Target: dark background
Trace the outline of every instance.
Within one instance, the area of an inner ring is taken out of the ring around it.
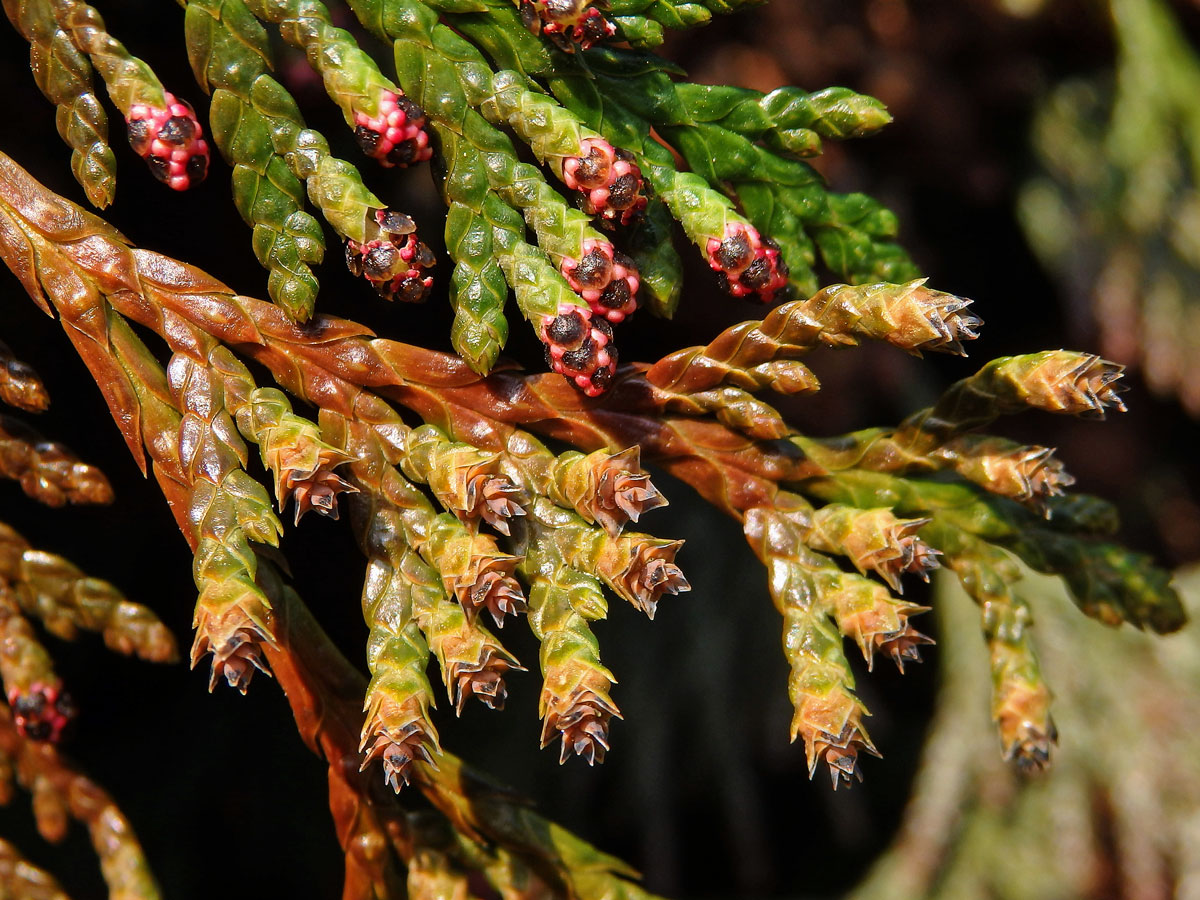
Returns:
[[[890,838],[900,816],[932,705],[938,650],[902,678],[885,663],[859,683],[884,760],[865,761],[866,784],[832,794],[823,773],[810,785],[801,748],[787,743],[786,667],[764,578],[734,524],[698,503],[685,485],[655,474],[672,505],[647,517],[645,530],[688,540],[680,559],[694,590],[663,603],[653,623],[615,602],[611,620],[596,627],[625,719],[613,725],[610,759],[593,771],[576,759],[559,768],[556,749],[538,752],[537,671],[512,677],[508,710],[499,714],[473,704],[457,722],[443,703],[436,720],[446,746],[533,796],[546,813],[643,870],[650,890],[677,896],[827,896],[849,888]],[[984,3],[781,1],[667,45],[695,80],[771,88],[788,82],[811,90],[837,83],[880,96],[897,118],[879,137],[831,149],[817,164],[838,189],[871,192],[901,214],[903,241],[938,288],[972,297],[987,324],[968,361],[943,357],[914,360],[885,347],[813,356],[823,393],[785,404],[795,424],[820,435],[896,421],[992,356],[1095,342],[1087,311],[1068,309],[1026,246],[1013,216],[1014,191],[1032,167],[1026,140],[1033,101],[1058,78],[1111,65],[1108,32],[1092,4],[1062,2],[1034,20],[1013,19]],[[303,748],[277,686],[260,677],[245,698],[223,687],[208,695],[206,672],[138,663],[108,654],[95,638],[67,647],[47,637],[61,674],[83,709],[69,752],[115,796],[135,825],[167,898],[296,896],[331,897],[340,894],[341,860],[326,806],[324,766]],[[60,553],[159,612],[187,651],[194,597],[189,553],[154,485],[138,474],[88,374],[54,322],[40,314],[7,271],[0,273],[0,336],[43,374],[55,403],[35,424],[108,472],[119,500],[112,508],[41,510],[12,484],[0,484],[0,515],[40,548]],[[1125,540],[1171,565],[1200,557],[1200,486],[1193,456],[1200,429],[1169,400],[1150,397],[1133,375],[1127,414],[1102,423],[1029,416],[1003,423],[1008,436],[1057,446],[1081,488],[1116,499],[1126,518]],[[136,243],[197,264],[240,291],[262,297],[266,283],[228,194],[228,168],[215,155],[208,182],[183,196],[158,185],[124,144],[123,127],[110,107],[112,142],[120,166],[118,199],[106,215]],[[358,608],[362,560],[346,527],[311,516],[283,542],[302,593],[351,660],[361,661],[365,631]],[[83,203],[55,130],[53,109],[32,86],[26,46],[14,30],[0,26],[0,147],[57,191]],[[640,317],[621,334],[624,358],[652,359],[758,312],[716,292],[704,266],[681,244],[691,267],[685,301],[674,323]],[[385,305],[346,275],[330,233],[319,308],[365,321],[383,335],[446,349],[450,311],[436,298],[422,308]],[[111,31],[152,64],[168,88],[204,107],[183,54],[181,11],[170,3],[121,2],[101,7]],[[76,900],[104,895],[81,827],[59,848],[48,847],[33,833],[26,793],[0,812],[0,832],[58,875]],[[375,192],[418,219],[424,240],[440,248],[440,207],[427,170],[386,174],[363,163],[361,170]],[[280,66],[309,118],[344,158],[357,159],[339,114],[293,56]],[[506,645],[536,671],[536,643],[519,621],[501,633]],[[538,366],[536,342],[514,316],[511,354]],[[1188,27],[1197,25],[1194,7],[1180,7]]]

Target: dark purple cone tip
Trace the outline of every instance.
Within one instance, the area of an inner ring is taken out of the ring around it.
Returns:
[[[431,250],[417,239],[415,224],[409,216],[387,209],[373,209],[367,222],[367,242],[361,243],[347,239],[345,254],[348,269],[356,276],[365,277],[384,299],[406,302],[423,302],[433,285],[433,277],[425,273],[436,261]]]
[[[58,743],[66,729],[77,714],[77,710],[70,696],[57,685],[47,685],[37,681],[24,694],[15,688],[9,692],[8,699],[18,733],[31,740],[42,742]]]
[[[155,177],[175,190],[183,191],[204,180],[209,165],[209,148],[203,137],[203,130],[190,105],[165,92],[165,109],[137,103],[131,107],[127,120],[129,141],[134,151],[145,159]]]
[[[744,297],[755,293],[763,303],[772,302],[777,292],[785,288],[787,284],[788,268],[780,256],[778,246],[769,239],[762,239],[754,227],[740,223],[728,223],[725,228],[724,239],[710,238],[706,248],[711,268],[719,272],[725,289],[736,297]]]
[[[612,382],[617,363],[617,350],[612,345],[612,327],[603,317],[594,317],[591,311],[582,307],[564,304],[560,306],[558,316],[544,316],[539,336],[546,345],[547,363],[553,371],[565,376],[589,397],[596,397],[605,392]]]
[[[563,159],[563,180],[566,187],[580,192],[580,206],[586,214],[600,217],[604,225],[610,227],[616,224],[627,225],[641,214],[647,204],[640,169],[627,151],[613,148],[611,144],[602,138],[588,138],[581,141],[580,156]]]
[[[576,46],[585,51],[596,43],[616,35],[616,27],[596,9],[590,7],[590,0],[521,0],[521,17],[527,28],[535,33],[541,32],[552,39],[565,52],[572,52]]]
[[[399,166],[404,167],[429,159],[432,153],[423,110],[401,92],[384,91],[379,101],[377,114],[373,117],[364,112],[355,112],[355,137],[364,153],[377,160],[385,167]]]
[[[563,257],[560,267],[561,272],[571,286],[589,305],[592,312],[614,324],[621,322],[637,309],[636,293],[641,283],[637,270],[630,258],[616,252],[610,242],[585,239],[583,243],[583,257],[579,260],[569,257]]]

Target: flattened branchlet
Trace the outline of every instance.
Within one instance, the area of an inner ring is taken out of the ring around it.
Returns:
[[[0,255],[41,309],[55,314],[96,381],[139,467],[153,473],[190,548],[196,593],[191,662],[244,693],[262,671],[283,687],[305,742],[325,760],[349,897],[404,897],[399,869],[406,866],[411,896],[463,896],[483,885],[502,896],[646,897],[631,869],[556,826],[461,762],[439,736],[439,695],[460,715],[471,701],[502,710],[512,678],[541,678],[536,741],[594,765],[621,751],[619,690],[595,628],[616,596],[650,618],[690,589],[683,541],[644,531],[667,501],[645,466],[657,466],[734,520],[765,570],[766,592],[780,615],[793,740],[802,742],[809,776],[827,768],[834,787],[862,778],[876,754],[846,648],[905,667],[930,643],[907,585],[939,569],[958,577],[981,608],[1001,754],[1027,769],[1049,765],[1056,733],[1018,563],[1063,577],[1082,611],[1107,623],[1174,631],[1184,616],[1166,573],[1107,539],[1114,518],[1103,500],[1066,493],[1074,481],[1052,449],[981,432],[1025,409],[1094,417],[1121,409],[1120,367],[1090,354],[1060,350],[994,359],[894,426],[817,436],[791,425],[769,392],[802,397],[821,388],[809,353],[876,340],[908,352],[962,354],[982,324],[967,299],[930,288],[896,241],[896,217],[868,196],[833,192],[806,161],[827,141],[869,135],[890,121],[880,102],[845,89],[757,91],[689,83],[650,51],[664,28],[692,27],[747,3],[661,0],[350,0],[356,21],[395,54],[390,64],[375,60],[318,0],[188,0],[183,20],[188,58],[208,101],[205,126],[104,29],[97,13],[75,0],[6,0],[5,9],[31,47],[43,93],[61,110],[76,176],[93,206],[111,203],[116,173],[89,78],[93,66],[130,122],[133,146],[171,187],[187,187],[205,175],[208,133],[231,171],[232,195],[266,275],[266,301],[237,292],[201,270],[139,246],[152,232],[124,234],[45,187],[0,153]],[[94,803],[80,810],[42,800],[43,833],[65,826],[64,808],[132,860],[109,879],[129,897],[157,896],[140,850],[109,798],[63,763],[55,749],[74,711],[37,629],[65,637],[96,629],[113,650],[164,663],[178,654],[156,614],[0,526],[0,676],[12,710],[0,716],[0,752],[34,791],[90,790]],[[291,503],[298,528],[306,511],[346,520],[366,560],[361,592],[366,677],[334,648],[290,583],[282,511]],[[436,227],[376,197],[352,162],[335,157],[272,68],[272,34],[302,50],[363,152],[388,170],[426,163],[446,206],[444,259],[419,237]],[[446,353],[317,310],[324,219],[342,244],[366,321],[377,301],[448,299],[455,313]],[[711,340],[638,363],[618,356],[621,335],[687,308],[675,231],[690,244],[701,276],[759,317],[713,332]],[[7,416],[0,418],[0,473],[46,504],[111,502],[106,478],[66,448]],[[30,414],[46,408],[50,397],[12,334],[0,349],[0,399]],[[509,294],[544,351],[544,359],[504,360]],[[527,625],[537,643],[537,663],[509,652],[499,635]],[[433,806],[419,815],[400,805],[416,790]]]

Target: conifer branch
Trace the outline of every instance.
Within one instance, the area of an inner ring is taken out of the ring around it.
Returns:
[[[35,80],[43,95],[56,106],[56,126],[61,138],[72,148],[71,161],[72,172],[92,204],[102,210],[112,203],[116,188],[116,160],[107,141],[107,117],[94,92],[91,65],[86,56],[75,47],[68,32],[59,26],[49,3],[21,0],[4,0],[3,6],[11,22],[30,44],[30,61]]]
[[[780,88],[767,94],[745,88],[680,82],[675,85],[676,94],[692,120],[716,125],[752,141],[762,141],[771,149],[798,157],[817,156],[821,151],[821,138],[836,139],[869,136],[891,121],[891,116],[879,100],[844,88],[828,88],[811,94],[792,87]]]
[[[259,446],[263,463],[275,478],[275,492],[280,510],[294,497],[296,524],[310,508],[334,519],[338,518],[337,495],[354,489],[334,472],[351,458],[322,439],[320,429],[315,423],[295,414],[287,397],[277,389],[257,387],[249,371],[226,347],[218,346],[208,353],[208,364],[222,379],[224,405],[244,437]]]
[[[202,129],[191,106],[165,90],[156,75],[145,62],[129,53],[122,43],[108,33],[99,12],[81,0],[23,0],[28,3],[47,3],[52,9],[59,27],[68,33],[78,51],[87,55],[96,71],[104,81],[110,98],[126,118],[130,143],[136,153],[144,158],[155,178],[177,191],[183,191],[205,179],[210,155]]]
[[[1022,768],[1039,770],[1048,765],[1051,749],[1057,740],[1057,731],[1049,712],[1051,693],[1044,680],[1031,638],[1032,614],[1015,583],[1020,579],[1019,567],[1007,553],[972,536],[935,526],[930,537],[946,553],[947,565],[955,572],[963,586],[981,608],[983,632],[988,645],[992,677],[992,716],[998,730],[1005,759],[1015,759]]]
[[[364,152],[386,166],[405,166],[428,159],[432,152],[424,126],[424,113],[381,73],[370,56],[363,52],[349,33],[333,26],[327,9],[317,0],[301,3],[291,0],[250,0],[248,7],[258,18],[277,24],[285,41],[305,51],[310,64],[321,74],[327,92],[342,110],[347,124],[354,128],[356,137]]]
[[[397,687],[387,699],[374,699],[376,681],[383,683],[396,663],[385,655],[383,641],[404,638],[396,647],[420,654],[423,643],[437,656],[452,703],[460,712],[467,697],[475,693],[490,705],[504,705],[504,673],[518,663],[474,617],[479,605],[492,605],[493,612],[503,612],[499,603],[512,604],[513,583],[505,578],[490,578],[488,569],[472,584],[454,580],[444,548],[432,537],[438,523],[427,502],[388,461],[388,450],[378,434],[363,423],[325,411],[321,414],[323,431],[353,457],[347,468],[363,496],[354,500],[356,531],[370,561],[364,593],[364,613],[373,632],[372,672],[375,676],[368,702],[380,724],[364,731],[364,742],[376,737],[392,786],[409,779],[409,763],[419,756],[429,757],[426,743],[437,753],[437,732],[428,720],[428,709],[435,705],[423,674],[414,668],[407,683]],[[445,599],[452,595],[462,604],[456,607]],[[411,628],[420,628],[423,640]]]
[[[787,690],[795,711],[791,726],[791,738],[803,737],[811,779],[821,761],[828,763],[833,787],[862,778],[856,757],[860,751],[879,756],[861,720],[869,714],[854,692],[854,678],[842,650],[841,637],[828,618],[828,608],[813,576],[814,571],[837,567],[803,545],[801,523],[776,508],[759,507],[748,511],[744,525],[747,540],[767,569],[771,596],[784,619],[784,650],[791,669]],[[804,517],[803,504],[795,512]]]
[[[15,900],[69,900],[53,876],[26,860],[13,845],[6,841],[0,840],[0,888]]]
[[[861,504],[887,500],[897,514],[930,517],[935,525],[1011,550],[1035,570],[1064,577],[1083,612],[1112,626],[1126,622],[1164,634],[1179,629],[1186,620],[1178,594],[1170,585],[1170,574],[1154,566],[1147,556],[1076,533],[1070,522],[1061,523],[1063,530],[1050,529],[1036,513],[965,483],[926,481],[851,468],[803,483],[806,491],[830,502]]]
[[[965,299],[930,289],[895,242],[896,216],[868,196],[834,193],[802,158],[820,152],[821,141],[871,133],[890,118],[879,102],[847,90],[758,92],[687,84],[672,65],[639,50],[600,46],[617,32],[639,47],[745,3],[614,0],[615,25],[589,0],[351,0],[361,24],[392,47],[397,71],[393,82],[318,0],[188,0],[185,15],[189,56],[200,84],[212,93],[211,132],[234,169],[234,202],[251,227],[274,305],[240,295],[200,270],[134,246],[114,229],[47,190],[0,154],[0,253],[37,304],[61,320],[143,471],[150,465],[193,552],[197,600],[192,663],[212,651],[212,674],[241,689],[268,663],[286,691],[305,741],[329,763],[331,805],[346,863],[346,897],[400,895],[403,864],[413,897],[493,891],[499,896],[644,897],[630,870],[535,814],[513,794],[487,784],[440,745],[428,661],[435,658],[451,704],[460,714],[471,696],[499,709],[518,661],[482,623],[526,612],[539,645],[541,741],[596,763],[609,751],[614,681],[591,623],[608,615],[606,589],[652,618],[661,597],[690,589],[676,558],[682,543],[625,528],[664,502],[641,463],[658,464],[741,524],[781,614],[794,739],[803,736],[810,777],[824,760],[835,786],[860,778],[859,753],[876,754],[842,639],[852,638],[870,667],[878,651],[903,668],[929,640],[912,622],[926,607],[899,599],[902,574],[927,575],[941,557],[982,604],[1003,752],[1025,766],[1045,765],[1055,731],[1013,559],[1062,576],[1084,611],[1106,622],[1175,630],[1184,614],[1165,572],[1101,537],[1114,525],[1111,507],[1063,492],[1072,481],[1050,449],[977,433],[1001,416],[1031,408],[1085,415],[1121,408],[1117,367],[1089,354],[1055,351],[995,360],[898,425],[827,438],[799,433],[760,391],[799,394],[820,388],[805,362],[811,350],[882,340],[910,353],[961,352],[980,324]],[[293,97],[274,79],[263,19],[304,52],[366,152],[387,166],[430,159],[446,206],[455,356],[377,336],[361,323],[314,314],[321,231],[304,207],[306,196],[345,242],[347,266],[385,298],[416,302],[431,290],[433,257],[409,216],[387,207],[305,122]],[[6,637],[0,670],[26,738],[57,737],[68,715],[53,665],[30,623],[39,614],[52,631],[97,626],[124,651],[165,654],[160,622],[102,589],[103,615],[76,598],[77,569],[51,565],[56,602],[32,609],[28,551],[15,536],[0,551],[0,619]],[[92,59],[62,57],[45,93],[64,111],[88,95],[87,66],[95,65],[169,182],[206,150],[198,125],[80,0],[4,0],[36,54],[69,38]],[[369,682],[340,657],[281,574],[280,526],[266,489],[248,473],[248,442],[257,444],[279,502],[336,516],[342,493],[367,564],[362,600]],[[616,335],[641,303],[669,316],[681,296],[673,219],[734,297],[799,298],[654,363],[617,364]],[[544,348],[550,374],[526,374],[501,361],[508,290]],[[45,405],[35,380],[0,349],[0,390],[27,406]],[[50,461],[0,431],[0,460],[51,483]],[[45,778],[33,785],[45,831],[62,833],[69,805]],[[403,783],[422,792],[435,810],[411,814],[396,803]],[[817,262],[849,283],[818,287]],[[247,363],[259,364],[282,389],[260,385]],[[100,175],[89,174],[92,199],[104,197]],[[98,141],[78,139],[77,156],[92,152]]]
[[[418,99],[440,140],[448,169],[442,188],[447,202],[462,202],[478,214],[493,209],[492,222],[508,220],[508,209],[520,211],[559,275],[544,264],[542,253],[528,251],[516,226],[509,224],[493,231],[493,240],[503,240],[499,261],[525,315],[548,346],[555,370],[575,378],[581,388],[601,393],[615,368],[615,352],[608,346],[611,334],[591,318],[623,317],[632,306],[638,285],[637,273],[617,255],[611,243],[590,226],[587,216],[570,207],[545,181],[537,169],[519,161],[509,139],[471,108],[469,96],[476,91],[469,76],[481,70],[469,64],[481,59],[473,46],[439,23],[436,15],[415,0],[388,0],[391,5],[367,2],[353,7],[376,36],[394,43],[398,78],[408,94]],[[583,300],[542,301],[536,310],[522,300],[522,288],[561,294],[565,284]],[[490,349],[470,348],[465,355],[480,362],[496,354]],[[603,296],[616,290],[621,296],[612,300],[611,312]],[[448,248],[460,241],[448,232]],[[559,322],[562,315],[572,315],[574,322]]]
[[[70,818],[86,826],[98,857],[102,874],[112,897],[124,900],[156,900],[160,895],[141,848],[128,821],[105,791],[61,758],[55,748],[45,743],[31,741],[20,734],[8,709],[0,705],[0,752],[14,762],[18,781],[33,793],[34,810],[39,832],[49,841],[58,842],[65,838]]]
[[[608,610],[596,578],[573,567],[563,556],[555,541],[548,540],[543,530],[557,528],[545,509],[533,508],[530,520],[531,540],[522,565],[522,573],[530,582],[529,626],[541,644],[540,660],[544,683],[539,700],[539,712],[544,724],[541,735],[542,748],[561,738],[560,764],[573,753],[586,759],[589,765],[603,761],[610,746],[609,724],[612,717],[622,717],[609,692],[616,679],[599,659],[599,644],[588,623],[589,618],[602,618]]]
[[[190,0],[184,17],[189,59],[198,84],[211,95],[210,125],[215,143],[233,170],[233,198],[241,217],[254,229],[253,248],[259,263],[269,269],[268,294],[301,322],[311,316],[319,286],[309,267],[323,260],[324,244],[319,224],[303,209],[304,190],[300,175],[287,164],[287,149],[300,149],[302,136],[307,136],[299,111],[289,94],[267,74],[271,56],[264,31],[239,1]],[[323,147],[321,135],[312,132],[310,143]]]
[[[333,646],[297,595],[264,563],[265,586],[277,610],[277,645],[266,648],[272,667],[286,694],[306,743],[328,761],[337,830],[351,870],[347,882],[365,890],[367,884],[386,885],[395,878],[392,854],[381,853],[368,860],[355,851],[357,834],[378,835],[401,859],[410,860],[417,844],[409,818],[396,815],[386,802],[372,801],[377,795],[350,761],[356,758],[358,703],[366,684]],[[468,855],[497,886],[540,882],[562,892],[593,900],[614,896],[645,900],[654,898],[626,879],[637,876],[633,870],[533,812],[518,796],[497,787],[447,751],[441,754],[437,770],[427,765],[417,765],[415,783],[470,847]]]
[[[9,526],[0,522],[0,583],[23,612],[37,617],[52,634],[65,640],[75,640],[79,629],[99,632],[110,649],[153,662],[174,662],[178,655],[173,636],[151,609],[128,600],[111,583],[87,576],[65,558],[33,548]]]
[[[992,360],[975,375],[957,383],[948,390],[934,407],[920,412],[901,423],[896,435],[897,442],[916,453],[925,453],[934,446],[966,432],[988,425],[999,416],[1034,409],[1076,415],[1103,417],[1109,407],[1124,411],[1125,407],[1119,397],[1122,387],[1116,384],[1123,368],[1093,355],[1066,351],[1047,351],[1042,353]]]
[[[271,62],[266,32],[241,0],[191,0],[186,17],[189,55],[198,82],[213,93],[211,117],[214,136],[223,153],[234,165],[234,198],[244,219],[255,228],[254,247],[260,262],[271,270],[268,286],[271,297],[300,322],[311,317],[318,285],[307,266],[321,261],[324,244],[319,225],[302,207],[305,193],[347,245],[347,261],[354,273],[364,275],[385,299],[421,300],[432,282],[423,270],[433,264],[428,249],[415,238],[415,227],[407,216],[393,212],[365,186],[355,166],[331,155],[326,137],[306,126],[292,95],[268,73]]]
[[[196,637],[192,650],[193,667],[210,651],[214,657],[209,690],[223,674],[230,686],[245,692],[255,668],[263,670],[257,644],[271,641],[269,603],[255,583],[256,558],[249,541],[276,546],[282,530],[263,487],[245,472],[246,449],[225,406],[219,373],[182,353],[174,354],[166,372],[167,386],[181,419],[178,430],[180,464],[190,489],[188,516],[199,538],[193,572],[200,592],[195,619]]]
[[[962,353],[960,341],[973,339],[980,320],[965,311],[972,301],[925,288],[923,279],[905,284],[835,285],[823,289],[808,299],[781,304],[760,321],[747,321],[725,330],[706,346],[687,348],[664,357],[646,372],[647,381],[665,390],[689,394],[729,383],[750,391],[768,387],[782,393],[795,393],[819,389],[816,377],[797,359],[819,346],[853,346],[863,337],[885,341],[917,355],[926,350]]]

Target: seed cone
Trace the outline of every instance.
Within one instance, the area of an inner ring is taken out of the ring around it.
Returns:
[[[281,508],[293,497],[295,501],[295,519],[297,523],[309,509],[334,519],[339,517],[337,495],[358,490],[335,473],[332,469],[349,461],[349,456],[305,434],[298,433],[275,444],[262,446],[268,467],[275,473],[277,499]]]
[[[207,653],[213,653],[208,690],[212,691],[222,676],[227,684],[245,694],[256,670],[271,675],[263,660],[262,643],[274,643],[268,632],[248,620],[239,608],[231,609],[227,615],[218,618],[210,617],[207,613],[201,614],[198,606],[198,616],[194,624],[196,634],[191,653],[191,665],[193,669]]]
[[[420,761],[436,766],[437,736],[427,731],[428,723],[427,715],[418,697],[411,697],[400,705],[384,700],[369,711],[360,748],[365,754],[360,768],[364,769],[377,759],[382,761],[385,781],[395,792],[411,782],[413,762]]]
[[[787,287],[789,270],[780,255],[779,248],[772,240],[762,238],[754,227],[740,222],[729,222],[722,237],[713,237],[708,240],[706,250],[711,268],[720,273],[723,288],[736,297],[744,297],[754,293],[761,302],[770,303],[775,299],[776,294]]]
[[[434,265],[436,260],[429,248],[417,239],[415,223],[407,216],[389,209],[368,208],[365,215],[364,238],[362,242],[347,238],[345,256],[348,269],[356,276],[365,278],[383,299],[414,303],[425,301],[432,286],[433,278],[425,272]]]
[[[508,694],[503,674],[511,668],[521,668],[510,663],[510,658],[493,649],[489,650],[481,659],[473,663],[452,663],[446,679],[454,685],[454,702],[456,713],[460,715],[470,697],[475,696],[491,709],[502,710]]]
[[[981,435],[965,435],[942,444],[931,456],[949,462],[959,474],[993,492],[1025,503],[1040,504],[1047,498],[1063,495],[1064,489],[1074,483],[1075,478],[1066,472],[1063,463],[1055,457],[1053,448],[1021,445],[1003,438]]]
[[[561,739],[560,764],[565,763],[572,753],[585,759],[590,766],[603,761],[609,748],[609,721],[617,712],[616,708],[597,695],[587,692],[577,692],[571,705],[564,708],[548,705],[545,714],[545,723],[541,738],[543,748],[552,742],[556,731]]]
[[[351,501],[352,519],[360,545],[369,559],[361,599],[363,618],[369,630],[365,658],[372,678],[366,688],[364,705],[367,715],[361,734],[360,749],[371,748],[361,765],[364,769],[373,759],[382,759],[385,781],[396,790],[409,780],[412,761],[440,753],[437,734],[428,713],[436,703],[426,674],[431,650],[422,621],[442,604],[456,608],[444,595],[437,574],[405,540],[404,508],[395,502],[399,497],[383,489],[389,472],[407,486],[406,482],[377,455],[383,451],[375,434],[358,421],[359,429],[335,428],[331,417],[323,417],[332,439],[350,439],[344,446],[362,451],[349,468],[363,490]]]
[[[617,350],[612,344],[613,330],[606,318],[594,315],[590,309],[575,305],[561,304],[554,316],[544,315],[538,333],[544,345],[548,364],[552,370],[565,376],[589,397],[595,397],[604,393],[612,383],[617,364]]]
[[[822,593],[842,634],[854,640],[872,670],[876,651],[891,657],[902,672],[905,660],[920,662],[919,645],[933,643],[932,639],[918,632],[909,621],[909,617],[927,612],[930,608],[906,602],[893,596],[887,588],[871,579],[841,571],[820,576]]]
[[[226,526],[226,542],[207,535],[201,536],[193,564],[194,578],[200,590],[193,622],[195,637],[191,653],[191,664],[193,669],[207,652],[213,654],[209,685],[211,691],[222,675],[229,685],[245,693],[255,670],[267,671],[262,661],[262,644],[274,644],[270,623],[270,605],[265,595],[253,580],[257,561],[240,528]],[[202,529],[211,517],[206,515],[200,518]]]
[[[856,761],[859,750],[879,756],[863,724],[866,708],[853,692],[853,682],[840,649],[840,637],[823,617],[813,616],[809,610],[790,608],[784,612],[784,648],[792,668],[787,689],[794,708],[790,731],[792,741],[803,738],[811,778],[822,760],[828,765],[834,790],[843,783],[849,784],[852,777],[863,780]]]
[[[933,639],[916,630],[911,624],[906,623],[900,631],[881,636],[877,640],[879,651],[891,657],[900,671],[904,672],[904,661],[921,662],[920,652],[917,648],[922,645],[931,645],[935,643]],[[914,611],[921,612],[928,611],[929,607],[913,607]]]
[[[280,484],[284,496],[294,496],[296,504],[295,519],[296,523],[311,509],[336,520],[339,516],[336,495],[345,492],[355,492],[354,487],[330,470],[329,466],[345,461],[332,456],[318,460],[313,469],[306,471],[302,467],[289,465]]]
[[[576,47],[585,51],[596,43],[615,35],[616,29],[589,0],[518,0],[522,21],[535,34],[541,33],[553,40],[558,47],[566,52],[573,52]]]
[[[498,627],[503,627],[505,615],[517,615],[525,610],[525,601],[520,586],[512,576],[520,559],[498,550],[490,537],[468,533],[452,515],[445,514],[437,517],[429,542],[429,548],[448,593],[457,598],[467,616],[472,619],[483,609],[489,611]]]
[[[568,188],[579,192],[582,210],[589,215],[601,217],[601,223],[608,227],[628,225],[641,215],[647,204],[641,170],[628,152],[614,147],[600,136],[581,139],[578,155],[561,158],[559,162],[563,182]]]
[[[854,346],[862,337],[886,341],[918,356],[924,351],[948,352],[964,356],[962,341],[975,339],[982,320],[966,311],[973,301],[924,287],[926,278],[902,284],[832,285],[796,305],[797,309],[821,325],[820,341],[835,346]]]
[[[559,456],[550,472],[549,497],[559,504],[573,508],[588,522],[600,524],[613,537],[618,536],[627,521],[637,522],[642,513],[664,506],[668,503],[640,467],[640,447],[635,445],[618,453],[598,451],[586,455],[572,451]]]
[[[632,260],[614,249],[610,242],[587,238],[582,241],[582,256],[578,260],[568,255],[561,260],[560,269],[571,288],[587,302],[594,316],[603,318],[612,324],[619,324],[637,309],[637,294],[640,284],[639,274]]]
[[[429,159],[433,153],[425,128],[425,116],[423,111],[400,91],[382,90],[377,103],[378,113],[373,116],[363,110],[355,110],[355,137],[364,153],[376,159],[385,167],[399,166],[404,167]]]
[[[130,144],[134,151],[146,161],[154,177],[177,191],[184,191],[204,180],[207,174],[209,162],[209,147],[203,136],[203,130],[190,104],[176,99],[170,92],[164,92],[165,104],[159,107],[148,104],[133,104],[126,117]]]
[[[993,691],[992,712],[1006,761],[1013,758],[1022,769],[1038,772],[1049,764],[1051,748],[1057,741],[1057,732],[1050,714],[1051,693],[1042,675],[1029,632],[1033,617],[1023,598],[1009,590],[992,593],[982,604],[982,623],[990,654]]]
[[[186,513],[188,525],[197,538],[192,573],[199,592],[193,624],[196,631],[191,657],[193,668],[207,652],[213,652],[210,691],[222,674],[228,683],[244,693],[256,668],[264,671],[260,642],[275,644],[270,627],[271,604],[256,581],[258,558],[249,541],[276,545],[282,528],[272,509],[265,489],[243,469],[248,454],[226,405],[223,374],[203,357],[175,352],[165,374],[171,397],[182,416],[177,428],[178,463],[189,488]]]
[[[58,744],[77,714],[77,706],[63,688],[61,682],[56,679],[51,683],[35,682],[23,690],[14,686],[7,691],[7,701],[12,711],[13,723],[21,736],[33,741]],[[11,636],[6,634],[6,641]]]
[[[930,520],[926,519],[907,520],[899,519],[887,508],[863,510],[838,504],[831,504],[813,513],[811,531],[805,536],[812,548],[824,552],[846,554],[860,572],[875,571],[896,591],[901,591],[900,574],[915,573],[928,580],[928,572],[938,567],[937,552],[917,536],[917,531]]]

